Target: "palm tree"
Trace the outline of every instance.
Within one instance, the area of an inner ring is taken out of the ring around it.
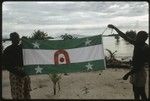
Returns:
[[[43,31],[39,30],[36,31],[35,29],[31,37],[29,38],[32,39],[38,40],[36,39],[41,40],[54,39],[53,37],[49,36],[48,35],[48,34]]]

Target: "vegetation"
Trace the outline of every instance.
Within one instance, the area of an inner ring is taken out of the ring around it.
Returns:
[[[48,34],[43,31],[37,30],[38,31],[34,30],[34,32],[30,38],[31,39],[33,39],[38,40],[36,39],[40,40],[53,39],[53,37],[48,37]]]
[[[112,52],[110,51],[112,50],[106,49],[106,51],[108,51],[110,55],[109,56],[108,58],[107,56],[105,57],[106,61],[106,65],[108,69],[109,67],[112,68],[129,68],[130,64],[130,61],[124,61],[124,62],[120,60],[117,60],[115,57],[115,53],[118,51]]]
[[[60,36],[63,40],[74,39],[78,38],[77,37],[73,37],[72,35],[66,33],[66,34]]]
[[[60,85],[61,73],[60,75],[56,74],[49,74],[49,78],[50,76],[52,83],[53,81],[53,85],[54,95],[56,95],[56,84],[58,84],[59,91],[60,89]]]
[[[118,51],[112,52],[108,49],[105,50],[108,51],[110,55],[109,58],[110,60],[114,60],[115,58],[115,53]]]

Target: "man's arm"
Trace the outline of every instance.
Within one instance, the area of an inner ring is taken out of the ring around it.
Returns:
[[[127,80],[130,75],[134,73],[132,70],[130,71],[123,76],[123,80]]]
[[[22,77],[26,76],[25,72],[23,72],[23,71],[18,69],[17,67],[12,67],[14,66],[10,67],[12,66],[6,66],[3,68],[7,68],[5,69],[12,73],[18,76]]]
[[[135,43],[134,40],[133,40],[128,37],[121,31],[116,27],[114,25],[110,24],[109,23],[108,28],[112,28],[113,29],[124,39],[130,43],[133,44]]]
[[[132,69],[127,73],[123,76],[123,80],[127,80],[129,76],[138,71],[139,70],[135,70],[134,68]]]
[[[18,69],[17,67],[10,65],[10,63],[8,63],[8,59],[9,61],[7,53],[7,49],[5,50],[4,51],[2,55],[2,65],[5,69],[14,74],[22,77],[26,76],[26,75],[23,71]]]

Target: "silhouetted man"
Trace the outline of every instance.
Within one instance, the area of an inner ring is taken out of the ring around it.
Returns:
[[[10,38],[12,42],[12,44],[5,49],[3,53],[3,58],[4,68],[6,68],[10,73],[9,78],[10,78],[11,94],[13,99],[30,99],[30,89],[31,91],[30,84],[30,80],[29,76],[25,76],[27,75],[23,72],[23,67],[22,69],[23,64],[22,49],[22,47],[20,43],[19,45],[20,41],[19,36],[16,32],[14,32],[10,34]]]
[[[146,72],[144,68],[146,62],[148,62],[149,58],[148,59],[149,53],[148,55],[149,50],[149,46],[144,42],[147,40],[148,36],[147,32],[143,31],[140,31],[138,32],[135,40],[133,40],[128,37],[121,31],[116,27],[114,25],[110,24],[109,23],[108,27],[113,29],[124,39],[133,45],[134,45],[134,50],[133,54],[132,63],[133,69],[132,67],[131,71],[124,75],[123,79],[126,80],[127,80],[129,76],[131,76],[130,81],[132,83],[133,87],[134,96],[135,100],[139,100],[141,96],[142,100],[146,100],[147,99],[145,91],[146,77]]]

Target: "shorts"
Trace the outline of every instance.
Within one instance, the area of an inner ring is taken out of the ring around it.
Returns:
[[[136,86],[137,87],[141,87],[145,86],[146,82],[146,79],[147,75],[145,69],[144,69],[142,70],[141,70],[135,73],[130,75],[130,83]]]

